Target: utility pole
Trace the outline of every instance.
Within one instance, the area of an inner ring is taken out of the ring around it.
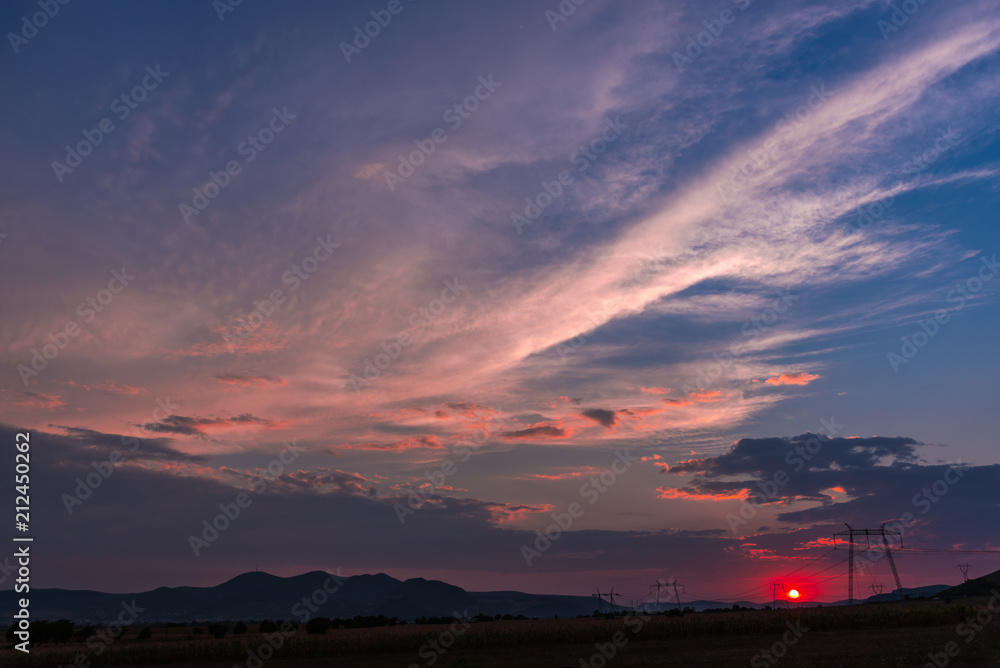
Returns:
[[[855,529],[845,523],[849,530],[845,531],[834,533],[835,543],[838,537],[843,537],[847,539],[849,552],[848,561],[848,596],[849,604],[854,604],[854,557],[855,537],[865,536],[866,545],[871,548],[871,538],[881,536],[885,553],[890,565],[893,574],[897,589],[901,589],[901,584],[888,541],[888,536],[899,536],[900,542],[902,548],[902,535],[900,531],[886,529],[884,523],[879,529]]]
[[[968,574],[970,569],[970,564],[960,564],[956,567],[963,573],[964,582],[968,582],[969,580]]]

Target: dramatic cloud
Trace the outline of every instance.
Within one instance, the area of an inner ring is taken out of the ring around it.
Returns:
[[[615,426],[617,420],[615,411],[604,409],[588,409],[583,411],[582,415],[593,420],[607,428],[611,428]]]
[[[221,374],[216,376],[216,379],[225,384],[240,387],[265,387],[269,385],[282,386],[287,385],[287,380],[279,377],[263,376],[255,376],[240,374]]]
[[[882,34],[893,7],[874,1],[754,3],[689,62],[678,58],[712,18],[697,2],[589,0],[553,31],[537,2],[414,5],[348,64],[338,45],[371,16],[353,3],[245,3],[221,25],[207,5],[93,6],[86,31],[46,26],[4,69],[8,99],[26,102],[1,107],[6,178],[0,180],[0,301],[1,421],[30,431],[42,446],[55,561],[38,571],[70,588],[130,577],[180,585],[235,569],[259,552],[278,568],[410,568],[409,575],[568,591],[612,578],[642,592],[665,568],[728,593],[741,565],[809,558],[844,520],[866,525],[915,509],[912,498],[962,460],[963,480],[909,530],[929,547],[987,540],[971,530],[973,500],[992,518],[995,383],[1000,367],[989,334],[999,329],[997,265],[1000,158],[1000,22],[994,1],[925,3],[897,30]],[[287,441],[300,453],[205,557],[187,560],[185,538],[237,490],[259,480]],[[581,485],[614,475],[615,482],[544,558],[527,568],[518,550],[580,496]],[[56,501],[117,449],[128,456],[72,518]],[[725,518],[781,471],[789,478],[741,529],[754,538],[739,543]],[[149,66],[170,73],[123,117],[108,106],[143,81]],[[65,153],[87,142],[105,113],[115,126],[85,157]],[[432,493],[404,524],[395,513],[416,488]],[[812,439],[831,417],[843,426],[832,439]],[[87,68],[51,68],[86,53]],[[763,566],[744,577],[777,578]]]
[[[812,381],[818,379],[820,376],[803,372],[796,373],[785,373],[766,379],[765,383],[771,385],[807,385]]]
[[[257,417],[246,413],[232,418],[202,418],[173,415],[169,416],[160,422],[143,424],[142,427],[145,431],[205,437],[209,432],[220,431],[243,427],[253,427],[267,429],[275,429],[283,427],[285,423],[266,418]]]
[[[556,439],[565,438],[570,435],[567,431],[561,428],[550,425],[541,425],[520,430],[504,432],[500,434],[503,438],[512,439]]]

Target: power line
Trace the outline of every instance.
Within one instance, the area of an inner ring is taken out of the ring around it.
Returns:
[[[964,553],[991,554],[1000,554],[1000,550],[970,550],[941,548],[896,548],[896,551],[912,552],[919,553],[936,553],[941,554]]]
[[[782,579],[787,578],[796,573],[808,567],[812,564],[826,557],[834,552],[836,548],[831,548],[824,553],[800,566],[796,569],[789,572],[779,577],[778,579]],[[770,585],[766,583],[738,593],[732,597],[734,600],[751,593],[759,589],[767,589]]]
[[[742,598],[758,589],[765,589],[773,585],[769,582],[749,590],[744,591],[731,596],[721,597],[714,596],[712,597],[700,596],[695,593],[688,592],[688,596],[693,599],[712,600],[722,603],[730,602],[734,603],[739,601]],[[802,577],[811,578],[843,565],[844,560],[840,560],[814,573]],[[830,554],[833,550],[831,550],[826,553],[789,573],[790,575],[802,570],[812,563]],[[837,575],[811,584],[816,585],[840,577],[845,577],[842,575]]]

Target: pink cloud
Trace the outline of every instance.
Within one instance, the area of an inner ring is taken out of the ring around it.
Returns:
[[[60,396],[47,394],[40,392],[27,391],[18,393],[18,398],[14,400],[14,404],[22,407],[52,409],[65,405]],[[4,392],[10,392],[5,390]]]
[[[124,384],[118,384],[112,381],[107,381],[91,384],[87,384],[79,383],[73,380],[69,380],[64,383],[72,387],[77,387],[89,392],[97,392],[130,396],[136,396],[146,394],[147,390],[143,388],[139,388]]]
[[[356,443],[345,443],[336,447],[340,449],[378,451],[402,451],[420,448],[442,449],[443,446],[438,438],[432,435],[422,435],[407,438],[393,443],[364,442]]]
[[[689,492],[682,489],[673,488],[657,487],[657,498],[664,499],[675,499],[696,500],[717,501],[743,499],[749,491],[748,489],[743,489],[733,494],[706,494]]]
[[[796,373],[785,373],[769,378],[764,383],[777,386],[784,385],[806,385],[812,381],[819,378],[821,376],[802,372]]]
[[[244,375],[245,374],[220,374],[215,377],[219,382],[236,387],[264,387],[269,385],[282,386],[287,385],[287,380],[280,377]]]

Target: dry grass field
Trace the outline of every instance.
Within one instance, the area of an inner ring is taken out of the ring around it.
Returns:
[[[693,668],[726,666],[877,667],[913,667],[935,666],[1000,666],[1000,623],[984,606],[985,602],[971,599],[960,602],[867,605],[848,608],[812,608],[784,611],[704,613],[673,617],[659,616],[610,619],[577,619],[479,622],[456,634],[449,625],[414,625],[361,629],[334,629],[323,635],[306,635],[303,629],[281,641],[281,647],[274,652],[264,649],[268,641],[251,626],[248,634],[215,639],[185,627],[154,627],[152,639],[138,641],[136,627],[97,656],[82,643],[33,647],[29,656],[7,647],[0,651],[0,664],[7,666],[74,666],[81,668],[104,666],[169,666],[303,668],[334,666],[369,668],[434,666],[440,668],[522,668],[684,666]],[[262,660],[251,659],[251,650]]]

